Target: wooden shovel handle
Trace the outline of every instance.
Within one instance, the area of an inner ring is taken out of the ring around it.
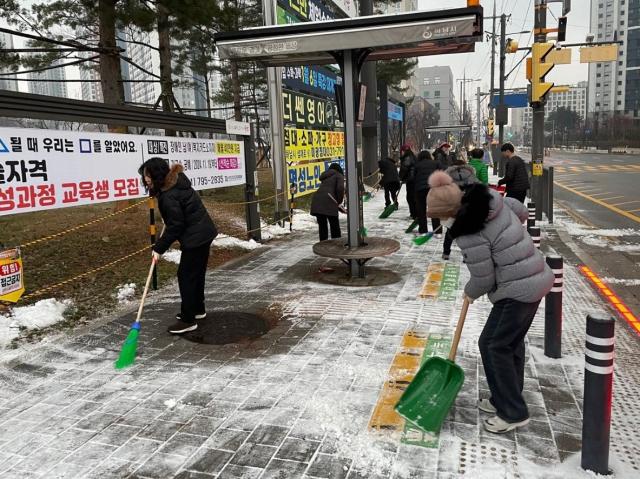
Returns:
[[[152,257],[151,266],[146,281],[145,286],[136,317],[136,322],[139,322],[141,317],[144,305],[150,286],[150,284],[155,266],[156,265],[156,261],[155,257]]]
[[[452,344],[449,355],[448,359],[451,361],[455,361],[456,356],[459,342],[469,306],[469,302],[466,296],[465,297],[460,314]]]

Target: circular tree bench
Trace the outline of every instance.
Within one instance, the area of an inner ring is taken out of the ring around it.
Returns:
[[[386,238],[374,237],[365,237],[362,245],[354,248],[349,248],[346,238],[341,238],[323,241],[317,243],[313,245],[313,251],[317,256],[339,259],[348,266],[351,261],[355,261],[361,266],[360,271],[360,277],[364,279],[365,273],[364,265],[373,258],[391,255],[400,249],[400,244],[398,241]]]

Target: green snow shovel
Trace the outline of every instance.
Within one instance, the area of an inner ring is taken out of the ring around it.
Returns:
[[[396,209],[395,204],[392,203],[383,210],[379,217],[380,219],[384,219],[390,216]]]
[[[137,350],[140,327],[140,321],[144,305],[148,292],[156,263],[156,259],[152,258],[151,266],[149,272],[135,321],[131,327],[123,345],[119,356],[115,364],[115,369],[122,369],[134,364]]]
[[[411,233],[418,225],[419,222],[416,218],[411,224],[405,231],[405,233]]]
[[[408,421],[424,431],[434,434],[438,433],[464,381],[464,373],[461,367],[454,362],[463,326],[469,306],[468,298],[465,298],[460,315],[448,359],[437,357],[430,358],[424,363],[395,406],[395,410]]]
[[[418,246],[420,246],[426,244],[441,228],[441,226],[437,227],[434,231],[423,234],[417,236],[413,239],[413,243]]]

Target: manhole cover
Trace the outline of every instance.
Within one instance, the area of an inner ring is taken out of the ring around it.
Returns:
[[[274,326],[268,319],[256,314],[239,312],[214,312],[208,312],[207,319],[199,322],[197,330],[183,335],[184,338],[190,341],[203,344],[222,345],[232,343],[238,343],[250,340],[256,339],[265,334]]]

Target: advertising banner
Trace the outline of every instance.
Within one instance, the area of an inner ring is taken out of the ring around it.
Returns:
[[[138,198],[146,195],[137,171],[139,167],[145,160],[155,156],[165,159],[172,164],[181,163],[195,190],[240,185],[246,182],[244,164],[244,146],[243,142],[188,138],[117,134],[36,129],[0,128],[0,216],[4,215]]]
[[[317,98],[297,92],[287,90],[283,90],[283,116],[285,124],[295,124],[297,127],[315,129],[313,128],[327,128],[331,129],[335,127],[335,123],[338,116],[337,111],[337,106],[334,102],[321,98]]]
[[[296,164],[289,167],[288,182],[288,191],[291,191],[291,186],[295,185],[294,193],[296,197],[307,195],[315,192],[320,186],[320,175],[327,170],[331,163],[339,163],[344,170],[344,159],[337,160],[300,164]]]
[[[336,158],[344,158],[344,136],[343,132],[326,131],[310,130],[293,128],[284,128],[285,155],[285,160],[289,163],[293,163],[305,161],[315,161],[323,159]]]

